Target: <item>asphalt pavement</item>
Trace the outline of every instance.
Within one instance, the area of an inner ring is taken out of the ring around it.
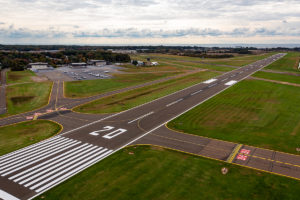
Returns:
[[[167,129],[164,125],[168,122],[232,86],[242,80],[285,55],[283,54],[278,54],[267,58],[229,72],[219,76],[150,102],[136,107],[123,112],[106,116],[102,116],[99,120],[94,121],[92,119],[81,124],[74,129],[65,130],[60,135],[25,148],[0,157],[0,198],[6,197],[22,199],[26,199],[31,198],[42,193],[119,150],[129,145],[136,144],[152,144],[166,147],[207,157],[256,168],[261,169],[265,164],[262,158],[272,157],[268,161],[273,162],[272,167],[268,166],[268,170],[284,175],[288,173],[295,178],[299,178],[299,157],[294,155],[279,153],[275,153],[271,151],[271,155],[265,150],[233,143],[179,133]],[[291,163],[296,170],[284,170],[282,169]],[[280,169],[279,164],[285,165]],[[79,116],[72,115],[74,118]]]

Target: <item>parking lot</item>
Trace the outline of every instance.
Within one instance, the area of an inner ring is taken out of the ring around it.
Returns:
[[[119,67],[118,67],[114,65],[108,65],[99,67],[95,66],[89,66],[82,68],[62,67],[57,68],[53,70],[48,70],[44,71],[40,70],[37,74],[37,75],[42,76],[46,76],[48,79],[53,80],[73,81],[78,80],[87,80],[102,79],[106,79],[111,78],[113,73],[122,73],[118,70],[123,68]]]

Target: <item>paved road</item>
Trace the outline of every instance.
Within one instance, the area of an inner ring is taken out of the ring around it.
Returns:
[[[202,71],[207,71],[203,69],[199,69],[197,70],[189,71],[183,74],[167,77],[160,79],[148,82],[141,84],[128,87],[97,95],[85,98],[75,99],[65,98],[63,94],[63,81],[54,81],[48,105],[38,109],[24,113],[0,119],[0,126],[8,125],[25,121],[33,120],[31,118],[37,113],[47,113],[48,111],[53,112],[57,110],[72,109],[72,108],[85,103],[112,95],[143,87],[154,84],[177,78]],[[98,119],[103,115],[94,115],[94,120]],[[83,117],[86,115],[82,115]]]
[[[3,69],[5,70],[1,70],[1,76],[0,74],[1,78],[0,95],[0,115],[6,113],[6,94],[5,96],[6,88],[6,75],[7,69]]]
[[[161,131],[165,124],[171,120],[184,113],[242,80],[271,63],[282,57],[285,54],[278,54],[268,58],[224,74],[220,76],[195,85],[167,96],[123,112],[103,117],[99,120],[89,123],[85,123],[80,127],[64,132],[58,136],[52,138],[0,157],[0,194],[7,195],[11,195],[17,198],[24,199],[30,198],[43,192],[51,188],[122,148],[135,143],[156,133]],[[217,155],[220,159],[232,162],[240,162],[235,160],[239,154],[244,154],[249,147],[244,147],[231,143],[226,142],[222,143],[211,139],[197,138],[189,138],[178,135],[182,137],[205,147],[208,147],[206,156],[210,156]],[[183,151],[199,151],[188,145],[183,146]],[[210,147],[219,148],[215,154],[212,154]],[[299,159],[291,159],[296,163]],[[297,177],[298,175],[291,172],[293,176]],[[258,168],[261,162],[257,162]],[[278,158],[274,155],[273,159]],[[251,160],[255,157],[251,156]]]

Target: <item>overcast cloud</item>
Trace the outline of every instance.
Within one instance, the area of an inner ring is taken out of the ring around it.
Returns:
[[[0,0],[0,43],[10,43],[77,44],[176,44],[233,43],[300,43],[300,1],[290,0],[216,0],[212,1],[204,0]]]

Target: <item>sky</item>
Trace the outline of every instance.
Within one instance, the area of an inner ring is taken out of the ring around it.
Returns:
[[[210,44],[300,44],[300,0],[194,0],[0,0],[0,43],[5,44],[77,44],[100,45],[168,45],[185,44],[189,45]]]

